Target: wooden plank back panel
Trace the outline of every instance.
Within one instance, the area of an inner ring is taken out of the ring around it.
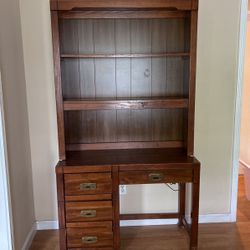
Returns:
[[[143,97],[151,98],[160,96],[164,97],[173,96],[188,96],[188,90],[183,80],[184,74],[188,75],[188,68],[184,66],[186,61],[181,57],[165,58],[150,58],[82,59],[62,59],[63,93],[65,99],[91,99],[95,100],[99,98],[136,98]],[[184,24],[188,18],[179,18],[177,19],[100,19],[61,20],[61,37],[62,43],[61,47],[62,53],[75,54],[97,54],[150,53],[173,52],[188,52],[189,46],[184,42],[188,27]],[[186,111],[180,110],[157,109],[153,110],[109,110],[65,112],[66,144],[89,143],[126,142],[177,140],[183,140],[183,117]]]
[[[140,142],[157,141],[179,141],[183,140],[183,114],[186,112],[181,109],[173,109],[169,110],[159,109],[155,109],[151,110],[141,110],[149,112],[147,114],[139,112],[135,113],[135,110],[127,111],[132,113],[130,119],[126,120],[127,114],[123,114],[125,116],[120,119],[122,114],[120,113],[117,120],[115,118],[115,111],[110,110],[98,111],[100,122],[99,124],[92,120],[84,120],[84,126],[89,128],[92,127],[92,132],[87,134],[88,130],[83,130],[81,124],[78,124],[78,111],[66,112],[66,118],[69,113],[71,120],[65,120],[66,138],[66,143],[69,144],[85,143],[120,142],[135,142],[142,141]],[[90,117],[95,111],[82,111],[83,117]],[[105,115],[107,119],[107,115],[114,117],[113,120],[107,120],[101,124],[101,120],[105,120]],[[111,130],[108,126],[112,123],[112,128],[120,128]],[[157,119],[151,119],[151,114],[153,118],[159,117]]]

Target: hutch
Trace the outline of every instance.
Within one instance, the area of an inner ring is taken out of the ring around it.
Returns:
[[[194,124],[197,20],[198,0],[51,0],[51,10],[54,66],[60,160],[56,167],[58,198],[60,238],[60,249],[105,250],[120,249],[120,220],[177,218],[180,225],[186,229],[190,237],[190,249],[197,249],[199,197],[200,164],[193,155],[194,141]],[[157,183],[179,183],[179,208],[177,213],[127,214],[120,214],[119,203],[119,184],[154,184]],[[186,195],[187,185],[191,186],[191,196]],[[191,203],[191,211],[186,207]]]

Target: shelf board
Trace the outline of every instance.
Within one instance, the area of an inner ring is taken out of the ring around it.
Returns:
[[[188,108],[188,98],[167,98],[163,99],[152,99],[130,100],[68,100],[64,101],[64,110],[66,111],[81,110],[103,110],[126,109],[156,109],[179,108]]]
[[[193,157],[186,155],[186,150],[183,148],[160,148],[156,149],[150,148],[144,148],[142,149],[115,149],[97,150],[75,151],[67,151],[67,160],[60,162],[60,165],[65,167],[65,172],[76,172],[84,166],[90,172],[92,167],[96,168],[96,166],[106,168],[107,166],[116,165],[120,166],[121,170],[137,167],[139,171],[141,165],[146,166],[144,165],[152,166],[152,164],[158,164],[155,168],[159,170],[164,164],[164,168],[167,165],[174,169],[175,167],[180,168],[182,165],[185,169],[186,166],[192,166],[198,161]]]
[[[169,52],[167,53],[144,53],[126,54],[61,54],[61,58],[69,58],[73,59],[86,58],[127,58],[148,58],[167,57],[189,57],[191,53],[187,52]]]
[[[103,150],[103,149],[107,150],[118,149],[133,149],[138,148],[136,149],[156,148],[183,148],[184,146],[184,142],[182,141],[151,141],[149,142],[119,142],[99,143],[84,143],[66,144],[66,150],[68,151],[72,151],[93,150]]]
[[[163,18],[185,18],[189,16],[189,14],[187,11],[165,10],[142,10],[138,11],[132,10],[86,10],[82,11],[61,11],[59,14],[59,18],[64,19],[83,19],[90,18],[99,19],[120,18],[118,19],[125,18],[125,19],[132,18],[140,19],[143,18],[158,18],[156,19]]]

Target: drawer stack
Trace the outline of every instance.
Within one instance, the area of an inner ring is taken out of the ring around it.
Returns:
[[[61,233],[65,235],[66,242],[61,242],[61,248],[64,249],[84,249],[109,250],[113,249],[113,222],[114,214],[112,200],[112,175],[111,170],[107,172],[84,172],[84,166],[83,168],[83,172],[73,173],[67,173],[67,171],[62,171],[61,175],[63,187],[63,200],[59,206],[59,213],[61,213],[60,225]],[[60,190],[62,187],[58,186],[58,194],[60,194]],[[58,178],[60,178],[60,174],[57,172]],[[94,171],[94,167],[93,169],[90,171]]]

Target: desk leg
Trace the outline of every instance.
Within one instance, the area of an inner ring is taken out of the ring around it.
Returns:
[[[113,166],[112,169],[112,173],[113,191],[113,207],[114,215],[113,226],[114,244],[114,250],[119,250],[120,248],[120,215],[119,192],[119,169],[117,166]]]
[[[191,250],[195,250],[198,249],[198,227],[199,209],[199,198],[200,180],[200,165],[196,165],[198,166],[194,169],[194,180],[192,186],[192,210],[191,215],[192,221],[190,235],[190,248]]]
[[[184,226],[183,223],[183,219],[185,216],[185,208],[186,192],[186,184],[184,183],[180,183],[179,186],[179,214],[178,225],[181,226],[179,227]]]

